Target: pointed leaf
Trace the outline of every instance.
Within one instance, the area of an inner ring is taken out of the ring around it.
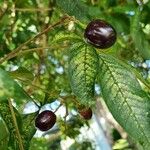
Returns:
[[[127,132],[144,147],[145,150],[147,150],[150,146],[150,101],[146,93],[142,90],[138,81],[136,78],[123,63],[116,59],[108,55],[100,54],[99,57],[100,66],[99,73],[99,80],[101,87],[103,97],[109,109],[114,117]]]
[[[77,97],[80,103],[84,105],[89,106],[94,104],[94,88],[95,80],[97,72],[98,58],[98,54],[97,56],[96,50],[89,46],[81,42],[80,42],[73,45],[70,50],[70,54],[69,69],[69,74],[71,86],[72,90]]]
[[[23,100],[30,100],[28,99],[32,100],[31,99],[19,85],[11,78],[7,72],[0,68],[0,98],[1,102],[3,100],[7,100],[9,98],[14,98],[16,102],[20,102],[19,103]]]

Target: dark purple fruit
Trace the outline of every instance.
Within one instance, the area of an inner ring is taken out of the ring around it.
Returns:
[[[79,112],[82,117],[86,120],[88,120],[92,118],[92,112],[91,108],[85,108],[79,111]]]
[[[87,26],[85,30],[84,36],[88,43],[89,43],[98,48],[103,49],[111,47],[115,42],[116,40],[116,35],[117,37],[115,29],[108,23],[106,21],[100,20],[94,20],[90,22]]]
[[[46,131],[53,127],[56,122],[56,115],[51,111],[48,110],[41,112],[37,117],[35,120],[35,125],[38,129],[42,131]]]

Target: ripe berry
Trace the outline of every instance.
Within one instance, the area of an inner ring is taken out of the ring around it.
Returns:
[[[52,111],[46,110],[47,111],[43,111],[43,112],[39,114],[35,120],[35,125],[38,129],[42,131],[46,131],[53,127],[56,122],[56,116]]]
[[[91,119],[92,117],[92,112],[91,108],[85,108],[79,111],[79,112],[82,117],[87,120]]]
[[[116,35],[117,37],[115,29],[108,23],[106,21],[100,20],[94,20],[90,22],[87,26],[85,30],[84,37],[86,38],[87,42],[98,48],[103,49],[111,47],[115,42],[116,40]]]

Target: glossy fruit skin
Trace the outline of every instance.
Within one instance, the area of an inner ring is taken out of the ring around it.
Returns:
[[[106,21],[100,20],[96,19],[98,20],[94,20],[89,23],[86,28],[84,34],[84,36],[87,42],[91,44],[95,47],[97,48],[104,49],[111,47],[116,41],[117,34],[116,33],[115,29],[108,23]]]
[[[92,112],[91,108],[85,108],[81,110],[79,110],[80,115],[86,120],[90,120],[92,117]]]
[[[52,111],[46,110],[44,111],[39,114],[35,120],[35,125],[38,129],[42,131],[46,131],[53,127],[56,122],[56,116]]]

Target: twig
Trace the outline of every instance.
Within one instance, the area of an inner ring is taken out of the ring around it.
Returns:
[[[68,115],[68,107],[66,103],[66,112],[64,118],[66,123],[66,118]]]
[[[6,13],[8,9],[8,4],[4,4],[6,5],[6,8],[3,10],[1,10],[0,18],[0,22],[1,21],[3,17]]]
[[[28,40],[24,43],[22,44],[10,53],[5,56],[4,57],[0,59],[0,63],[4,63],[3,62],[10,59],[14,57],[14,55],[17,55],[15,54],[22,50],[23,47],[28,44],[32,41],[44,34],[55,27],[62,24],[67,20],[71,19],[71,17],[67,16],[65,16],[61,18],[61,20],[52,25],[51,25],[47,28],[38,34]]]
[[[54,113],[58,111],[58,109],[63,105],[61,104],[55,109]]]
[[[67,130],[66,121],[66,119],[68,115],[68,107],[66,103],[65,106],[66,110],[64,118],[65,126],[65,132]]]
[[[38,47],[38,48],[24,49],[18,53],[14,54],[13,57],[19,56],[29,52],[38,51],[40,51],[42,49],[50,49],[52,47]]]
[[[19,144],[20,150],[24,150],[23,145],[21,138],[21,137],[18,126],[15,115],[11,101],[12,100],[8,100],[8,102],[10,109],[13,121],[14,125],[16,129],[16,133],[18,138],[18,142]]]
[[[53,48],[57,49],[57,46],[52,46],[48,47],[41,47],[28,49],[24,49],[18,53],[14,54],[13,57],[19,56],[29,52],[38,51],[40,51],[42,49],[53,49]],[[68,46],[61,46],[61,48],[66,48]],[[58,48],[60,48],[59,46]]]
[[[39,12],[44,11],[51,11],[53,9],[49,8],[17,8],[13,9],[16,11],[20,11],[24,12],[28,11],[30,12],[41,11]]]
[[[30,83],[30,86],[34,87],[41,90],[45,93],[50,94],[50,92],[49,91],[45,89],[40,87],[40,86]],[[23,80],[19,78],[15,78],[18,80],[28,85],[27,80]]]
[[[78,101],[77,99],[76,101],[76,96],[75,95],[71,95],[69,96],[60,96],[59,99],[63,102],[61,103],[65,103],[65,100],[70,100],[71,98],[71,102],[73,102],[77,109],[78,108],[82,106]]]

